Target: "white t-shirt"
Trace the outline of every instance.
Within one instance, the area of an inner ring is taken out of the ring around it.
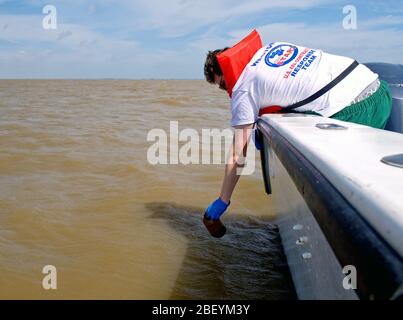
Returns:
[[[260,109],[269,106],[276,105],[284,107],[303,100],[315,93],[329,83],[348,67],[354,60],[348,57],[329,54],[317,49],[313,49],[288,43],[274,42],[260,49],[245,68],[233,89],[231,104],[232,115],[231,126],[254,123],[257,119]],[[313,111],[327,117],[331,116],[347,106],[370,84],[377,79],[378,75],[365,66],[360,64],[345,78],[328,92],[312,102],[296,109],[296,111]]]

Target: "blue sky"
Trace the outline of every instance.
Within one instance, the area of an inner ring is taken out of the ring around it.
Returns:
[[[403,0],[350,0],[284,0],[280,1],[258,0],[243,1],[235,0],[63,0],[56,1],[28,0],[0,0],[0,78],[140,78],[203,79],[203,65],[206,51],[234,44],[254,28],[260,32],[264,43],[275,41],[285,41],[320,49],[332,53],[354,57],[361,62],[377,61],[403,64]],[[42,26],[43,15],[42,10],[49,3],[57,8],[57,30],[45,30]],[[342,27],[343,9],[347,5],[354,5],[357,10],[357,30],[347,30]]]

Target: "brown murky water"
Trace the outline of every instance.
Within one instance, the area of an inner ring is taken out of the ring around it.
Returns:
[[[147,160],[147,151],[152,143],[147,141],[147,133],[154,128],[168,129],[170,120],[179,120],[179,129],[225,128],[229,126],[228,99],[224,93],[202,81],[75,81],[67,80],[49,81],[1,80],[0,85],[0,298],[43,299],[205,299],[213,298],[274,299],[292,298],[293,294],[276,228],[269,222],[273,212],[269,198],[264,195],[259,166],[254,175],[242,177],[224,219],[230,232],[220,240],[210,238],[201,221],[201,215],[209,203],[218,196],[224,165],[150,165]],[[46,264],[57,267],[57,290],[46,291],[42,287],[42,269]]]

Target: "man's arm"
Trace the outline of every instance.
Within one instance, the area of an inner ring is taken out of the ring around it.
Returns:
[[[232,194],[238,181],[245,163],[248,146],[252,132],[253,124],[246,124],[248,125],[235,126],[235,130],[233,142],[225,168],[225,172],[221,190],[220,197],[210,204],[205,213],[203,219],[204,224],[213,237],[221,238],[226,233],[226,229],[220,220],[221,215],[225,212],[229,205]]]
[[[235,130],[233,142],[232,147],[229,153],[229,158],[225,167],[225,172],[220,195],[221,200],[228,204],[240,176],[240,172],[245,164],[245,161],[247,149],[250,140],[253,124],[248,124],[246,125],[234,126]]]

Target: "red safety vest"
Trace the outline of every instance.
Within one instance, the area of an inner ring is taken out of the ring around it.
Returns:
[[[264,114],[277,113],[282,111],[282,107],[278,106],[270,106],[262,108],[259,111],[259,116],[262,116]]]
[[[246,66],[250,61],[258,50],[262,48],[262,42],[260,36],[255,29],[252,32],[234,46],[217,55],[217,59],[220,65],[227,87],[229,96],[232,97],[232,90]],[[281,111],[281,106],[271,106],[260,109],[259,116],[269,113],[275,113]]]

